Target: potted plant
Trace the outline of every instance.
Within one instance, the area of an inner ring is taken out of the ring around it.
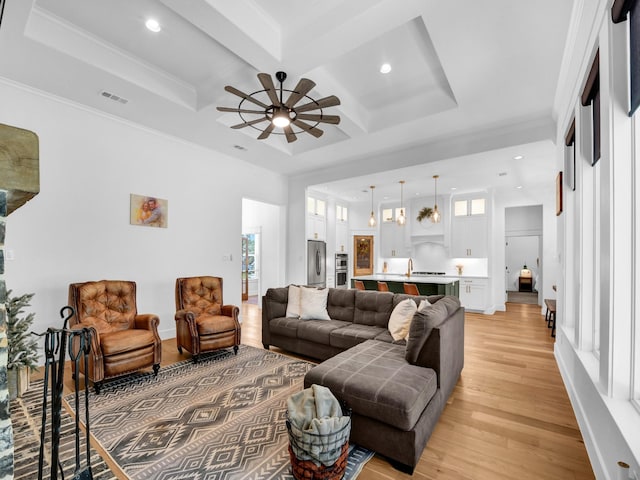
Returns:
[[[24,309],[29,306],[34,294],[32,293],[16,297],[11,297],[11,289],[7,293],[7,302],[6,306],[7,320],[8,357],[7,370],[7,380],[10,400],[20,396],[28,389],[31,370],[36,370],[38,358],[38,350],[37,341],[31,333],[31,329],[35,316],[34,312],[24,315]]]

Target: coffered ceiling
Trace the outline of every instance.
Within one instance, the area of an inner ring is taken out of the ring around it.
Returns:
[[[436,0],[113,0],[7,0],[0,33],[0,76],[227,154],[287,175],[300,175],[379,159],[378,171],[418,166],[436,150],[440,159],[479,154],[521,145],[519,153],[527,156],[527,145],[535,146],[530,158],[540,158],[540,141],[553,151],[548,141],[554,136],[553,101],[574,0],[537,0],[533,2],[506,0],[464,0],[456,2]],[[257,141],[258,131],[251,128],[233,130],[228,127],[241,121],[236,114],[216,111],[216,106],[236,107],[240,99],[224,90],[226,84],[248,93],[263,89],[256,76],[260,71],[274,75],[279,69],[289,74],[284,88],[293,88],[301,76],[312,79],[317,85],[309,94],[313,99],[336,94],[342,105],[324,110],[341,116],[340,125],[321,125],[323,137],[300,134],[297,141],[289,144],[281,134]],[[155,17],[163,29],[158,34],[145,29],[144,22]],[[497,173],[492,154],[475,158]],[[393,69],[386,75],[378,71],[385,61]]]

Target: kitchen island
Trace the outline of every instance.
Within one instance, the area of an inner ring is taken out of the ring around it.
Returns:
[[[444,276],[432,275],[427,276],[421,275],[413,275],[409,276],[402,274],[376,274],[356,277],[351,279],[351,286],[353,289],[355,280],[359,280],[363,282],[366,290],[377,290],[377,282],[382,281],[387,283],[390,292],[399,293],[404,293],[404,283],[412,283],[416,284],[421,295],[451,295],[459,297],[459,282],[458,278]]]

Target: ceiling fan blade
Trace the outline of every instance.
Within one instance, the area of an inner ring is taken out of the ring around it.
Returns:
[[[249,95],[242,92],[234,87],[230,86],[225,86],[225,90],[231,93],[247,100],[265,109],[265,110],[269,108],[269,106],[252,97]]]
[[[291,143],[297,140],[297,138],[292,129],[290,125],[283,128],[288,143]]]
[[[280,106],[280,101],[277,94],[274,84],[272,80],[271,75],[264,73],[259,73],[258,77],[268,96],[274,106]]]
[[[259,123],[269,120],[268,117],[264,116],[266,117],[258,118],[258,119],[231,126],[230,128],[234,129],[238,129],[253,125]]]
[[[302,78],[298,83],[293,91],[289,97],[283,104],[289,108],[293,108],[294,105],[302,98],[316,85],[313,81],[308,79]]]
[[[340,123],[340,117],[336,115],[311,114],[303,114],[296,115],[298,119],[311,121],[332,124],[336,125]]]
[[[295,108],[295,112],[299,113],[316,109],[321,108],[325,108],[340,105],[340,101],[338,97],[334,96],[329,96],[316,101],[313,101]]]
[[[315,137],[318,138],[322,136],[324,132],[320,129],[316,127],[314,127],[300,120],[297,119],[293,121],[293,124],[297,126],[303,130],[309,133]]]
[[[224,112],[241,113],[261,114],[265,114],[265,110],[252,110],[235,108],[227,107],[217,107],[217,110]]]
[[[260,140],[267,139],[275,127],[276,126],[272,123],[270,123],[267,127],[267,128],[256,138]]]

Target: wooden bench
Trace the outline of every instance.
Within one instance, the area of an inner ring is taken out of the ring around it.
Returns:
[[[555,338],[556,320],[556,299],[545,299],[544,302],[546,306],[546,310],[545,319],[547,323],[547,327],[552,329],[551,336]]]

